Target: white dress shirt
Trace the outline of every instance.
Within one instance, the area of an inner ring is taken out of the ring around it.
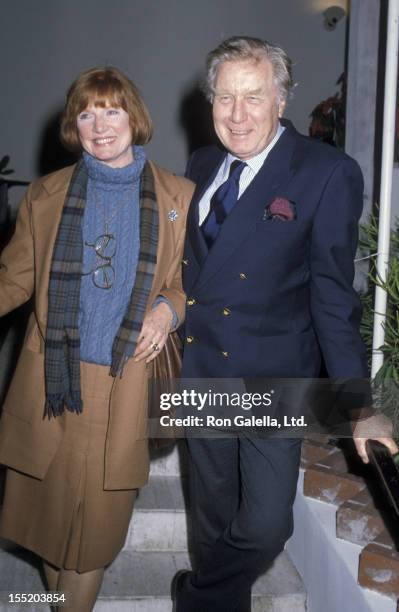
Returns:
[[[262,166],[270,152],[282,134],[285,128],[279,123],[275,136],[265,149],[262,152],[250,159],[245,161],[247,165],[242,171],[239,182],[239,189],[238,200],[250,184]],[[228,153],[215,178],[202,197],[199,203],[199,225],[202,225],[210,210],[210,202],[212,197],[221,184],[227,180],[229,176],[231,162],[240,159]]]

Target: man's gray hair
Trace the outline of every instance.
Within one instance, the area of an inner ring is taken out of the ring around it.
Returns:
[[[206,64],[206,76],[203,89],[208,100],[212,103],[215,93],[215,84],[219,68],[222,63],[226,61],[234,61],[251,60],[258,61],[264,58],[268,59],[272,65],[274,77],[279,97],[279,102],[285,102],[290,94],[293,87],[292,64],[291,60],[283,49],[266,41],[258,38],[243,36],[234,36],[222,42],[221,44],[208,54]]]

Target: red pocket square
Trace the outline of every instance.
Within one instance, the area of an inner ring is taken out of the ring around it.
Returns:
[[[265,209],[263,220],[278,219],[285,221],[291,221],[296,219],[296,215],[295,204],[289,200],[285,198],[280,197],[276,197]]]

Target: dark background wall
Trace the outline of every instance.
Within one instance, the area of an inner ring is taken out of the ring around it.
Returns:
[[[234,0],[63,0],[15,0],[3,5],[0,50],[2,61],[2,80],[0,104],[1,129],[0,156],[9,154],[16,178],[31,180],[65,163],[65,154],[56,142],[57,116],[62,107],[67,87],[80,72],[95,65],[114,64],[127,72],[140,88],[151,112],[155,125],[155,135],[148,149],[149,155],[160,164],[178,173],[183,173],[189,148],[208,137],[204,113],[209,111],[195,89],[202,70],[206,53],[226,37],[235,34],[246,34],[266,38],[283,46],[295,61],[295,78],[298,84],[286,114],[302,132],[307,132],[310,112],[317,103],[335,92],[335,82],[343,70],[346,20],[342,20],[334,31],[329,32],[324,29],[322,11],[331,4],[345,5],[344,0],[253,0],[242,2]],[[14,187],[9,194],[15,209],[23,190]]]
[[[318,102],[334,93],[336,80],[344,69],[346,20],[339,21],[336,30],[329,32],[324,28],[323,11],[332,4],[346,5],[344,0],[167,0],[18,0],[2,4],[0,55],[2,61],[0,95],[0,158],[8,153],[15,172],[10,178],[30,181],[71,161],[57,140],[58,118],[68,86],[80,72],[95,65],[114,64],[126,72],[139,86],[148,105],[155,124],[154,138],[148,147],[149,156],[162,165],[178,173],[183,173],[190,149],[211,137],[209,126],[209,109],[197,89],[206,53],[228,36],[242,34],[257,36],[282,45],[295,61],[295,79],[298,84],[286,113],[300,131],[307,132],[310,112]],[[2,319],[0,327],[0,403],[17,356],[28,307],[23,307]],[[13,187],[9,192],[13,217],[16,212],[24,187]]]

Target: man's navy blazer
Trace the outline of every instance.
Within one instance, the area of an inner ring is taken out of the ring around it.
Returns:
[[[363,204],[363,179],[358,165],[353,159],[330,146],[300,135],[288,121],[281,121],[286,128],[266,159],[264,164],[224,222],[213,246],[208,250],[198,223],[198,203],[214,178],[226,154],[215,146],[198,149],[190,159],[186,175],[197,184],[189,212],[183,267],[183,284],[187,299],[183,377],[286,377],[293,378],[319,376],[322,353],[329,377],[337,378],[363,378],[368,376],[365,349],[359,333],[361,310],[359,299],[352,286],[359,220]],[[268,218],[267,208],[276,197],[289,200],[295,213],[295,219]]]

